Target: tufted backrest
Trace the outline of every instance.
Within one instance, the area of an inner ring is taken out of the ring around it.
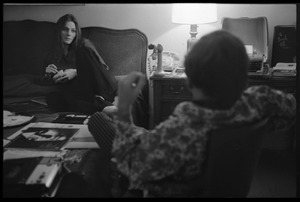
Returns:
[[[100,27],[83,27],[82,30],[82,36],[91,40],[94,44],[99,54],[101,55],[105,62],[109,66],[111,74],[115,76],[124,75],[132,71],[138,71],[146,73],[147,43],[147,38],[145,34],[136,29],[117,30]]]

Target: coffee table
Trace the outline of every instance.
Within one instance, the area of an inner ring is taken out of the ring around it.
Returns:
[[[104,198],[113,197],[111,193],[112,182],[112,175],[110,165],[100,148],[100,149],[89,149],[85,151],[81,150],[74,150],[70,151],[71,155],[77,156],[82,159],[80,162],[67,162],[66,164],[70,172],[69,174],[64,177],[59,188],[55,197],[97,197]],[[20,111],[25,111],[35,116],[32,122],[51,122],[55,120],[61,113],[56,113],[52,111],[45,106],[44,107],[36,103],[36,107],[26,109],[18,108],[16,103],[19,102],[19,106],[25,104],[23,103],[31,100],[27,98],[22,99],[18,100],[5,101],[3,106],[13,105]],[[26,124],[22,125],[16,126],[15,127],[3,128],[3,138],[6,138],[23,128]]]

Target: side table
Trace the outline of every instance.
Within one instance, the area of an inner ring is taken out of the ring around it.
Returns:
[[[186,83],[186,77],[179,75],[174,75],[170,76],[163,76],[165,77],[151,76],[150,79],[149,101],[150,107],[150,130],[156,125],[167,118],[172,112],[175,108],[177,104],[183,101],[192,100],[192,94],[188,89]]]

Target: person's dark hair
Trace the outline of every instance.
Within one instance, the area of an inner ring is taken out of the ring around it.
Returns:
[[[81,29],[77,20],[72,14],[67,14],[59,18],[56,24],[56,28],[57,40],[59,44],[60,42],[61,46],[63,46],[61,38],[61,32],[63,29],[66,23],[70,21],[74,23],[76,28],[76,36],[73,41],[70,45],[70,49],[71,49],[75,50],[80,42],[81,36]]]
[[[238,38],[228,32],[222,30],[218,30],[203,36],[193,47],[190,52],[186,55],[184,63],[185,68],[185,72],[189,80],[190,85],[200,88],[210,99],[210,105],[217,109],[228,109],[234,104],[241,95],[247,85],[247,71],[249,63],[249,59],[242,41]]]

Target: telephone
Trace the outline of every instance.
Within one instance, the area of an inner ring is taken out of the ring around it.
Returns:
[[[164,72],[162,68],[162,54],[163,48],[161,44],[155,45],[151,44],[147,47],[150,49],[153,49],[153,54],[152,52],[151,58],[154,60],[156,60],[156,67],[155,72],[153,72],[155,75],[159,76],[163,75]],[[151,75],[152,73],[151,68],[150,70]]]
[[[178,54],[174,52],[168,51],[166,51],[162,53],[162,67],[164,71],[168,72],[172,72],[172,71],[180,66],[180,60]]]
[[[148,66],[150,74],[154,73],[156,75],[160,74],[161,75],[171,73],[175,70],[180,67],[180,60],[178,54],[174,52],[168,51],[163,51],[155,50],[155,46],[151,44],[149,45],[149,49],[154,49],[152,54],[149,56],[148,61]]]

